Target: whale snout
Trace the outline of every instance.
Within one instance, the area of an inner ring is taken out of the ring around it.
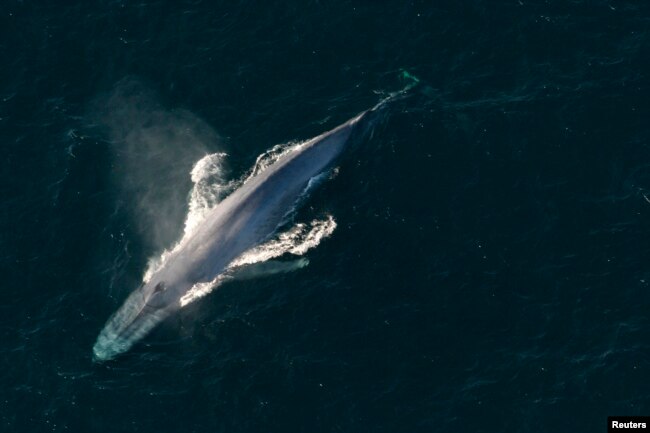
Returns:
[[[99,362],[111,360],[120,354],[128,350],[130,346],[122,344],[116,339],[115,339],[100,335],[92,349],[93,353],[93,361]]]
[[[123,317],[117,314],[108,322],[98,337],[93,349],[93,359],[96,361],[105,361],[110,360],[127,351],[137,342],[147,335],[151,330],[167,316],[166,310],[151,310],[140,312],[134,319],[123,321]]]
[[[108,321],[100,333],[93,347],[93,361],[105,361],[110,360],[127,351],[138,341],[148,334],[154,327],[168,316],[170,308],[155,308],[145,302],[141,292],[137,289],[127,300],[124,304]]]

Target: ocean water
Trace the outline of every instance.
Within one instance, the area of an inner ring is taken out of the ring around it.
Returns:
[[[0,145],[3,151],[0,166],[0,432],[504,432],[605,431],[607,415],[650,415],[650,341],[650,76],[650,5],[640,1],[562,0],[215,2],[200,1],[5,1],[0,12]],[[179,311],[123,356],[107,363],[92,362],[92,346],[107,319],[140,283],[146,271],[182,236],[188,218],[227,195],[264,153],[321,134],[411,83],[404,71],[421,81],[406,98],[393,104],[379,126],[342,156],[335,174],[312,193],[294,217],[304,232],[332,220],[336,225],[300,256],[308,265],[264,278],[229,281]],[[196,166],[207,155],[213,163]]]

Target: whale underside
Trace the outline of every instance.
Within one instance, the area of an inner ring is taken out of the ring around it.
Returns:
[[[239,188],[208,212],[201,224],[174,249],[161,267],[141,286],[128,297],[122,306],[108,321],[98,337],[93,349],[94,359],[101,361],[111,359],[128,350],[138,341],[148,334],[155,326],[179,308],[183,297],[194,285],[213,281],[225,272],[230,264],[245,252],[261,244],[274,233],[313,179],[330,167],[346,146],[354,131],[367,121],[368,115],[375,107],[360,114],[331,130],[300,144],[282,156],[263,171],[247,179]]]

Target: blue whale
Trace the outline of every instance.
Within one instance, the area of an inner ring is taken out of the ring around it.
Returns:
[[[110,360],[125,352],[146,335],[159,323],[181,307],[180,300],[195,284],[213,281],[227,269],[229,264],[239,256],[269,238],[309,185],[311,180],[331,167],[336,158],[341,154],[352,134],[362,124],[369,124],[366,118],[379,108],[381,104],[365,111],[333,129],[303,143],[284,155],[263,171],[252,177],[208,213],[199,227],[173,251],[161,267],[141,286],[128,297],[122,306],[108,321],[98,337],[93,349],[94,359],[98,361]]]

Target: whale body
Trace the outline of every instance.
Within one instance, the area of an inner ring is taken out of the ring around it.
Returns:
[[[313,179],[329,168],[345,147],[352,133],[362,121],[375,108],[363,112],[335,128],[297,146],[260,173],[252,177],[209,212],[196,230],[178,245],[160,268],[141,286],[130,295],[122,306],[108,321],[98,337],[93,349],[94,359],[98,361],[109,360],[126,351],[146,335],[159,323],[181,307],[180,300],[196,283],[210,283],[226,270],[229,264],[243,253],[265,241],[273,234]]]

